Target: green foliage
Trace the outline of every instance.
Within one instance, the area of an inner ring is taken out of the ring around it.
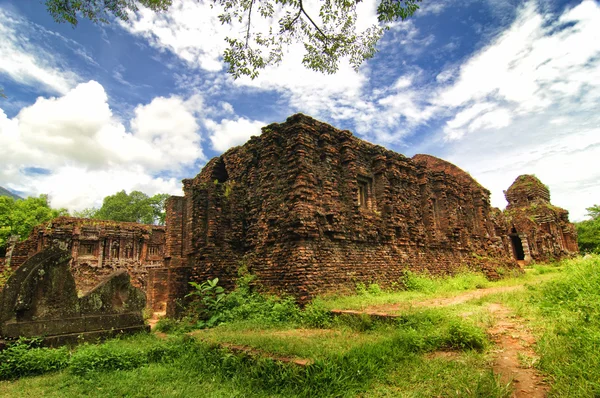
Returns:
[[[600,205],[594,205],[586,209],[588,213],[586,215],[592,219],[592,220],[596,220],[600,219]]]
[[[484,331],[475,325],[462,320],[451,322],[448,331],[448,337],[445,342],[448,348],[463,350],[470,349],[481,351],[485,349],[487,345],[487,339]]]
[[[22,241],[28,237],[34,226],[51,220],[56,217],[68,214],[66,209],[52,209],[49,205],[47,195],[41,195],[38,197],[29,197],[23,200],[18,200],[5,196],[0,196],[0,247],[5,246],[10,236],[18,234]]]
[[[5,350],[0,351],[0,380],[11,379],[27,376],[42,374],[62,369],[68,366],[70,354],[66,348],[54,349],[39,347],[40,340],[36,339],[28,339],[22,338],[8,346]]]
[[[7,97],[4,92],[4,89],[0,87],[0,98],[6,99]]]
[[[264,324],[272,324],[297,321],[301,319],[300,310],[292,297],[280,297],[263,294],[255,291],[251,285],[254,276],[247,273],[242,269],[235,288],[232,292],[225,294],[224,289],[218,285],[218,278],[199,284],[190,281],[190,285],[196,289],[187,296],[198,298],[195,302],[190,304],[188,314],[198,316],[197,328],[215,327],[220,324],[237,320],[250,320]]]
[[[185,297],[197,297],[199,300],[199,305],[195,306],[199,311],[198,316],[200,317],[199,326],[212,327],[219,323],[223,317],[221,312],[223,308],[221,304],[222,301],[226,296],[224,289],[218,285],[219,278],[215,278],[211,280],[210,279],[200,284],[193,282],[188,283],[195,289]]]
[[[166,11],[172,3],[172,0],[106,0],[102,1],[92,0],[45,0],[45,4],[48,11],[52,16],[56,22],[61,23],[67,22],[74,26],[78,25],[78,15],[90,20],[95,23],[109,23],[108,19],[111,14],[124,21],[128,20],[128,12],[134,12],[138,10],[137,4],[140,4],[154,11]]]
[[[591,256],[588,258],[563,261],[565,270],[559,279],[548,283],[534,293],[531,303],[540,309],[542,318],[546,326],[546,331],[538,343],[538,352],[542,355],[539,365],[542,370],[550,374],[553,380],[553,396],[569,397],[600,396],[600,384],[598,380],[600,369],[600,256]]]
[[[49,348],[39,347],[41,339],[20,339],[4,350],[0,352],[0,380],[16,378],[47,373],[67,368],[73,374],[83,376],[95,372],[102,372],[118,370],[131,370],[150,363],[169,362],[181,357],[187,350],[192,341],[190,337],[184,336],[163,340],[147,334],[112,339],[100,344],[86,344],[76,347],[71,353],[67,347],[56,348]]]
[[[323,305],[321,301],[317,300],[313,300],[312,302],[305,306],[301,314],[301,324],[308,327],[315,328],[326,328],[331,326],[332,322],[332,317],[330,311]]]
[[[167,194],[157,194],[151,197],[140,191],[133,191],[128,194],[124,190],[112,195],[108,196],[104,198],[102,207],[99,209],[85,209],[74,214],[79,217],[126,222],[135,222],[139,223],[164,225],[165,221],[165,212],[164,208],[165,200],[170,196]]]
[[[595,219],[582,221],[575,224],[577,229],[578,237],[578,242],[579,248],[581,253],[593,253],[600,254],[600,219]]]
[[[460,291],[486,287],[490,284],[483,274],[466,271],[461,272],[455,275],[446,277],[435,277],[425,274],[421,275],[410,271],[405,271],[401,280],[406,290],[425,293],[441,292],[446,291]]]
[[[372,283],[368,285],[368,286],[361,282],[359,282],[356,286],[356,290],[357,294],[368,296],[366,295],[375,296],[382,295],[383,291],[379,285],[375,283]]]
[[[235,37],[226,37],[227,47],[222,57],[229,65],[229,72],[235,79],[245,75],[254,78],[267,66],[280,64],[285,52],[284,48],[293,43],[302,43],[305,50],[302,62],[307,68],[326,73],[336,73],[341,59],[347,59],[354,68],[358,69],[364,60],[372,58],[376,52],[376,45],[384,33],[394,22],[411,17],[418,10],[421,0],[380,0],[377,10],[379,23],[360,31],[357,25],[357,1],[331,0],[319,2],[318,9],[307,10],[303,2],[295,0],[214,0],[211,5],[220,9],[219,21],[224,25],[233,25],[234,30],[241,32]],[[47,9],[57,23],[67,22],[76,27],[79,15],[96,23],[107,23],[110,15],[124,21],[128,20],[128,12],[137,11],[137,2],[133,0],[45,0]],[[171,4],[171,0],[139,0],[140,4],[155,11],[165,11]],[[254,22],[258,19],[263,19],[269,27],[263,31],[259,31]]]

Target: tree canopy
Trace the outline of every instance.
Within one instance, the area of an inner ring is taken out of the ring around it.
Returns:
[[[585,209],[588,211],[587,215],[591,219],[576,223],[578,235],[578,243],[581,253],[600,253],[600,205],[595,205]]]
[[[38,198],[31,197],[21,200],[15,200],[14,198],[6,196],[0,196],[0,247],[5,246],[9,238],[13,235],[19,235],[21,240],[27,239],[34,226],[51,220],[56,217],[69,214],[66,209],[52,209],[49,205],[47,195],[40,195]]]
[[[221,11],[219,18],[222,25],[234,25],[240,32],[239,36],[226,38],[227,46],[222,57],[229,65],[229,72],[235,79],[244,75],[256,78],[262,68],[282,62],[285,47],[293,43],[302,43],[305,50],[302,62],[307,68],[326,73],[335,73],[339,67],[340,60],[346,58],[355,69],[376,53],[376,44],[392,23],[408,18],[415,13],[421,0],[378,0],[377,15],[379,23],[362,30],[357,27],[357,5],[363,0],[211,0],[211,7],[218,7]],[[124,21],[129,20],[129,13],[137,11],[139,5],[157,12],[166,11],[172,4],[172,0],[45,0],[45,6],[56,22],[77,26],[79,16],[88,19],[95,23],[108,23],[111,16]],[[265,29],[257,28],[256,20],[262,20]],[[197,38],[202,41],[208,38]]]
[[[165,219],[164,203],[169,194],[157,194],[151,197],[139,191],[133,191],[128,194],[124,190],[112,195],[108,196],[104,198],[102,206],[98,209],[90,208],[74,213],[75,216],[79,217],[128,222],[135,222],[139,223],[164,225]]]

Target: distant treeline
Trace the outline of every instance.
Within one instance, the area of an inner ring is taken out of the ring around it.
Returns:
[[[578,240],[579,248],[582,253],[593,253],[600,254],[600,205],[595,205],[586,209],[588,212],[587,216],[591,219],[576,223],[578,235]]]
[[[169,194],[157,194],[151,197],[139,191],[133,191],[128,194],[123,190],[113,195],[105,197],[101,208],[89,208],[82,211],[75,211],[72,215],[76,217],[92,218],[96,219],[164,225],[165,216],[164,203]],[[22,199],[0,193],[0,247],[4,247],[11,236],[18,235],[22,241],[27,238],[34,227],[42,223],[47,222],[59,216],[70,216],[68,209],[54,209],[50,207],[47,195]]]

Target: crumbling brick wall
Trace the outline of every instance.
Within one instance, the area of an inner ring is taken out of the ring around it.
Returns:
[[[53,245],[58,245],[69,251],[72,258],[70,265],[80,295],[89,291],[109,275],[118,270],[126,270],[130,275],[132,285],[147,291],[149,269],[164,269],[165,241],[165,227],[133,223],[97,220],[69,217],[59,217],[47,223],[35,227],[29,238],[14,245],[10,263],[11,269],[16,269],[35,253]],[[161,289],[166,288],[166,276],[164,285],[160,283],[158,275],[166,274],[166,270],[162,272],[158,271],[152,279],[152,288]],[[152,292],[152,299],[147,300],[150,306],[156,300],[163,300],[162,304],[163,308],[165,292]],[[157,302],[157,306],[162,306]]]
[[[515,266],[498,235],[489,201],[489,192],[463,171],[447,162],[427,155],[417,155],[412,159],[356,138],[348,131],[341,131],[302,114],[291,116],[284,124],[272,124],[264,128],[262,134],[210,161],[194,179],[184,180],[184,197],[172,197],[167,203],[167,249],[170,297],[172,301],[182,297],[187,288],[187,278],[199,281],[215,277],[227,282],[233,280],[241,263],[245,263],[264,286],[275,291],[284,291],[304,300],[322,292],[354,287],[357,282],[376,282],[385,285],[398,280],[406,270],[426,270],[434,274],[451,273],[462,267],[485,271],[493,276],[497,266]]]
[[[528,262],[532,260],[539,261],[546,261],[574,255],[578,252],[577,235],[575,226],[569,222],[568,211],[551,204],[549,188],[533,175],[520,175],[505,193],[508,204],[504,214],[504,227],[506,231],[505,246],[507,251],[513,254],[516,259]]]

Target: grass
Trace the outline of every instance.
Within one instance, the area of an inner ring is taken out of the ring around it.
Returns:
[[[498,281],[488,281],[483,274],[468,272],[462,272],[452,276],[432,277],[428,275],[408,272],[398,286],[405,286],[405,290],[382,290],[376,285],[364,287],[359,285],[357,289],[358,295],[334,295],[317,298],[315,302],[327,309],[344,309],[363,310],[368,307],[373,307],[390,304],[398,304],[403,303],[408,304],[430,298],[444,298],[456,296],[467,291],[486,288],[499,287],[507,287],[530,283],[537,283],[553,279],[559,274],[562,268],[560,264],[535,264],[522,273],[513,273],[506,271],[509,275],[505,278]]]
[[[319,299],[302,311],[285,299],[261,296],[246,290],[223,301],[217,327],[193,331],[188,337],[182,324],[164,321],[175,334],[160,339],[156,334],[143,334],[95,345],[85,345],[72,349],[52,350],[22,346],[12,354],[20,365],[7,371],[19,379],[0,382],[0,396],[37,396],[60,397],[90,396],[241,397],[311,397],[315,396],[406,397],[455,396],[480,397],[509,397],[512,389],[490,371],[491,346],[484,331],[496,322],[486,309],[488,302],[502,302],[523,318],[538,338],[536,349],[542,359],[518,358],[542,371],[552,383],[551,396],[599,396],[597,376],[600,372],[600,258],[562,262],[560,266],[535,265],[525,274],[499,282],[488,282],[479,275],[466,274],[430,280],[415,274],[407,275],[409,291],[385,292],[377,286],[359,286],[359,294],[351,297],[328,297]],[[332,319],[327,311],[331,308],[361,308],[382,303],[409,303],[414,300],[453,296],[466,291],[483,287],[510,286],[526,283],[527,288],[507,293],[500,293],[445,308],[410,308],[394,321],[384,322],[365,316],[340,316]],[[231,352],[218,346],[223,343],[247,346],[271,356],[312,359],[312,363],[304,367],[278,362],[265,357]]]

